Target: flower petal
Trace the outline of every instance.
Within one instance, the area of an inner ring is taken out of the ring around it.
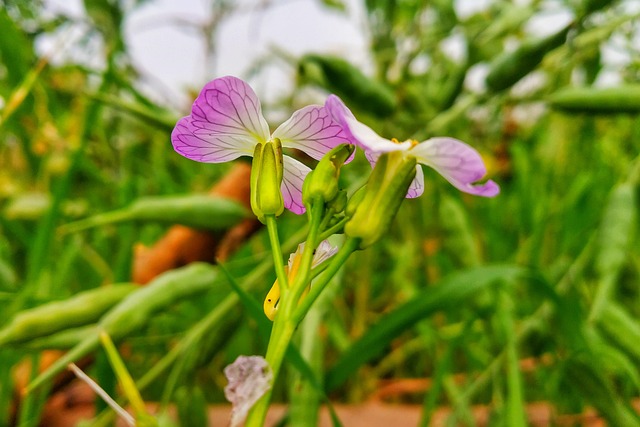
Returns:
[[[225,375],[228,380],[228,384],[224,390],[225,396],[232,404],[232,412],[230,425],[234,427],[242,425],[250,408],[272,387],[273,374],[269,365],[265,359],[259,356],[239,356],[232,364],[227,366],[224,370]]]
[[[172,144],[176,152],[192,160],[200,162],[213,163],[225,162],[233,160],[244,155],[253,156],[254,142],[246,138],[234,135],[222,134],[213,134],[207,131],[203,132],[200,126],[202,122],[194,120],[192,116],[186,116],[178,121],[171,135]]]
[[[360,147],[367,152],[379,153],[403,150],[408,150],[411,146],[411,142],[396,143],[381,137],[377,133],[367,126],[357,120],[341,99],[334,95],[330,95],[326,101],[325,106],[333,119],[337,123],[341,126],[346,136],[351,143]]]
[[[303,214],[306,210],[302,201],[302,185],[307,175],[311,169],[297,160],[296,160],[286,155],[284,157],[283,155],[284,165],[283,179],[281,187],[285,207],[296,214]]]
[[[423,194],[424,188],[424,174],[420,165],[416,165],[416,175],[409,188],[406,197],[409,198],[414,198],[418,197]]]
[[[430,166],[438,172],[453,185],[460,190],[467,193],[487,197],[496,196],[499,192],[499,186],[491,180],[479,185],[471,185],[486,175],[486,169],[480,154],[473,148],[461,141],[446,137],[432,138],[417,145],[408,153],[414,155],[420,163]]]
[[[323,240],[318,246],[312,260],[312,266],[314,267],[318,265],[327,260],[337,253],[339,247],[332,246],[328,240]]]
[[[194,124],[198,129],[198,135],[206,134],[215,135],[233,135],[240,139],[257,142],[269,140],[269,127],[262,114],[260,102],[255,93],[247,83],[240,79],[230,76],[226,76],[212,81],[206,84],[193,104],[191,116]]]
[[[299,149],[318,161],[331,149],[337,145],[349,141],[339,125],[332,120],[325,107],[316,105],[310,105],[294,112],[292,116],[275,130],[272,136],[280,139],[283,147]]]

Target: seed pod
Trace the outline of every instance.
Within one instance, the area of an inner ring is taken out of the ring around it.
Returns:
[[[0,346],[20,343],[59,332],[67,329],[94,323],[109,309],[138,287],[133,284],[118,284],[98,288],[82,292],[66,300],[50,302],[37,307],[21,311],[15,316],[11,322],[0,331]]]
[[[139,288],[106,313],[99,321],[97,331],[104,331],[115,341],[123,338],[147,324],[154,314],[182,300],[223,285],[223,281],[218,280],[218,271],[216,267],[200,263],[193,263],[188,266],[168,272],[156,278],[146,286]],[[86,338],[53,364],[50,368],[35,379],[28,387],[27,392],[33,390],[52,378],[58,373],[65,369],[68,364],[96,349],[100,344],[98,332]]]
[[[72,348],[89,337],[97,334],[97,325],[93,324],[89,325],[76,327],[59,331],[49,335],[33,339],[29,341],[20,344],[21,346],[30,350],[67,350]]]
[[[553,108],[566,111],[582,113],[614,114],[619,113],[636,113],[640,112],[640,85],[623,85],[618,87],[608,88],[594,88],[590,87],[580,88],[571,88],[563,89],[551,95],[549,99],[549,103]]]
[[[249,213],[246,208],[236,201],[220,197],[201,195],[189,195],[185,196],[168,196],[144,197],[135,201],[129,207],[95,216],[62,226],[58,230],[63,233],[70,233],[102,225],[130,221],[153,221],[172,224],[180,224],[200,229],[219,230],[226,229],[249,217]]]
[[[300,60],[298,68],[299,76],[302,82],[318,85],[339,96],[348,104],[361,110],[369,112],[378,117],[384,117],[393,113],[397,106],[394,94],[388,87],[364,75],[361,70],[343,59],[337,57],[314,55],[306,55]]]
[[[513,52],[508,52],[498,57],[492,64],[489,72],[486,78],[486,85],[489,90],[496,92],[509,88],[536,68],[542,61],[545,55],[563,44],[572,25],[569,25],[556,33],[546,37],[525,42]]]

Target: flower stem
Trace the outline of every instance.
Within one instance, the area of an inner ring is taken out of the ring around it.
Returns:
[[[287,349],[295,329],[294,324],[279,311],[275,318],[273,327],[265,359],[271,368],[273,373],[273,383],[270,388],[255,404],[249,413],[244,427],[262,427],[264,422],[271,398],[272,392]],[[291,296],[291,293],[286,294]]]
[[[289,315],[293,311],[292,307],[295,307],[305,289],[309,284],[314,252],[318,245],[318,236],[320,232],[320,227],[323,217],[324,205],[322,201],[318,200],[317,202],[312,204],[309,210],[310,216],[310,222],[308,234],[304,248],[298,274],[294,277],[292,286],[293,294],[289,301],[290,309],[286,311]]]
[[[274,383],[261,399],[257,401],[248,416],[245,426],[250,427],[262,426],[269,406],[272,391],[287,350],[298,323],[292,321],[292,316],[302,293],[310,280],[313,254],[318,242],[318,236],[320,232],[320,227],[323,217],[324,207],[322,203],[313,203],[309,211],[311,217],[309,230],[298,273],[292,280],[290,292],[283,292],[280,297],[280,307],[275,317],[265,359],[272,370]],[[283,260],[277,238],[277,231],[274,216],[266,216],[266,223],[268,228],[276,263],[276,272],[280,283],[287,279],[281,260],[278,264],[277,259]],[[283,272],[278,272],[278,265]]]
[[[313,303],[320,294],[324,288],[343,265],[351,254],[359,248],[360,242],[360,238],[348,238],[345,242],[343,246],[333,258],[330,264],[319,280],[315,282],[310,291],[300,302],[293,312],[292,317],[293,322],[296,326],[302,320],[311,307]]]
[[[274,258],[274,265],[276,273],[281,289],[286,290],[288,289],[288,278],[284,269],[282,249],[279,240],[276,220],[275,215],[265,215],[265,218],[273,256]]]

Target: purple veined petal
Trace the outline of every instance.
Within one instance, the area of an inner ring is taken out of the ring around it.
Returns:
[[[283,181],[281,187],[285,207],[289,210],[298,215],[303,214],[306,210],[302,201],[302,186],[305,179],[310,170],[307,166],[285,154],[283,157]]]
[[[341,126],[346,136],[350,142],[362,148],[366,152],[373,152],[378,153],[402,150],[407,150],[413,145],[409,142],[395,143],[390,140],[380,137],[377,133],[367,126],[357,120],[350,110],[346,106],[341,99],[334,95],[330,95],[326,101],[325,106],[335,122]]]
[[[178,121],[171,135],[172,144],[176,152],[183,156],[195,161],[209,163],[215,163],[231,161],[243,155],[252,156],[255,142],[246,138],[235,135],[214,134],[202,132],[198,125],[198,123],[194,121],[192,116],[186,116]]]
[[[342,129],[337,123],[332,120],[330,115],[323,106],[314,105],[310,105],[294,112],[292,116],[275,130],[271,137],[280,139],[283,147],[298,149],[304,152],[313,158],[319,160],[331,149],[339,144],[349,142]]]
[[[247,83],[240,79],[230,76],[226,76],[212,81],[206,84],[193,104],[191,115],[193,124],[199,128],[201,133],[231,135],[244,139],[258,142],[269,140],[269,127],[262,114],[260,102],[255,93]]]
[[[419,162],[433,168],[458,189],[467,193],[487,197],[496,196],[499,192],[499,187],[494,181],[488,181],[484,184],[472,185],[477,181],[483,178],[486,173],[485,165],[479,153],[464,142],[448,137],[437,137],[425,141],[415,146],[409,153],[415,156]]]
[[[424,174],[421,166],[417,164],[416,169],[416,175],[409,187],[406,197],[409,198],[414,198],[418,197],[422,195],[424,190]]]

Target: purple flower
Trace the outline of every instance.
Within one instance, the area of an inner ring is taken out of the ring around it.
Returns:
[[[367,126],[359,122],[351,112],[337,96],[331,94],[324,105],[335,122],[339,123],[350,142],[362,148],[372,167],[384,152],[401,151],[404,155],[415,157],[418,163],[426,165],[434,169],[459,190],[471,194],[487,197],[495,197],[499,192],[499,187],[495,182],[490,180],[482,184],[473,184],[483,178],[487,172],[481,157],[477,151],[463,142],[449,137],[435,137],[422,142],[411,140],[400,142],[394,139],[390,140],[381,137]],[[424,191],[424,178],[422,168],[418,165],[416,171],[416,175],[407,192],[407,198],[419,197]]]
[[[171,135],[173,147],[180,154],[194,161],[210,163],[217,163],[230,161],[242,156],[253,156],[255,146],[278,137],[283,147],[301,150],[316,160],[320,160],[325,153],[338,144],[344,143],[346,139],[340,127],[332,121],[325,107],[317,105],[307,106],[297,111],[271,134],[268,125],[262,114],[260,102],[255,93],[247,83],[235,77],[227,76],[212,81],[206,84],[193,104],[191,114],[179,120]],[[307,166],[289,156],[283,155],[284,170],[281,188],[286,208],[299,215],[305,211],[301,194],[303,181],[310,170]]]

